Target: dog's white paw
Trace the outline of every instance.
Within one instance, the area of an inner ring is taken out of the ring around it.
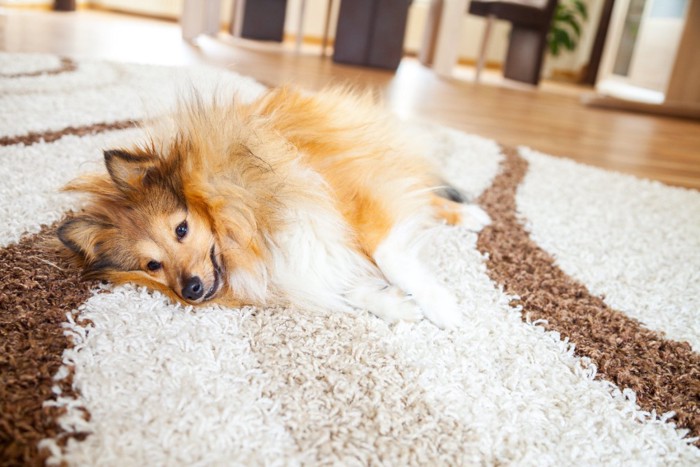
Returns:
[[[389,323],[394,323],[400,321],[416,322],[422,320],[424,316],[422,311],[418,304],[402,290],[395,286],[389,285],[381,289],[357,291],[354,295],[354,303],[361,307],[366,309],[375,315]]]
[[[395,309],[395,312],[390,315],[389,319],[385,318],[390,322],[402,321],[413,322],[418,322],[424,318],[423,312],[416,302],[407,296]]]
[[[440,286],[434,286],[420,294],[422,299],[418,301],[425,317],[439,327],[443,329],[450,329],[458,326],[462,321],[462,316],[456,301],[450,292],[446,289]]]
[[[491,217],[480,207],[473,204],[464,204],[461,209],[461,222],[459,224],[474,232],[480,232],[485,227],[491,224]]]

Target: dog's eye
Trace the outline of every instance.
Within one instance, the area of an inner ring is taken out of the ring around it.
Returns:
[[[152,260],[147,263],[147,268],[151,271],[155,271],[159,270],[162,266],[162,263],[159,262],[154,260]]]
[[[178,239],[180,239],[184,238],[188,231],[188,228],[187,221],[184,221],[178,225],[175,230],[176,235]]]

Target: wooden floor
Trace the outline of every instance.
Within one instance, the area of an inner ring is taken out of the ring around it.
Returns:
[[[266,84],[295,83],[314,90],[332,83],[350,83],[375,87],[384,95],[387,105],[401,117],[420,118],[491,138],[509,145],[525,145],[553,155],[568,157],[589,164],[662,181],[669,184],[700,189],[700,122],[584,107],[580,102],[580,95],[590,89],[546,83],[538,90],[511,84],[491,72],[484,83],[476,84],[466,79],[441,79],[413,59],[405,59],[396,73],[334,64],[330,59],[320,57],[316,50],[295,54],[292,49],[226,38],[201,38],[195,46],[182,42],[177,23],[92,11],[58,13],[0,8],[0,50],[12,52],[48,52],[80,57],[170,65],[205,63],[226,68],[255,78]]]

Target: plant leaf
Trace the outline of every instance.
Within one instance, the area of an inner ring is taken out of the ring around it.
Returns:
[[[576,38],[580,38],[581,34],[581,27],[579,24],[575,19],[575,18],[572,17],[563,22],[568,25],[572,28],[575,34]]]
[[[585,20],[589,19],[588,18],[587,6],[586,5],[582,0],[574,0],[573,5],[583,18]]]
[[[548,46],[550,52],[552,56],[557,56],[565,49],[571,51],[575,49],[582,35],[582,22],[586,21],[588,17],[588,11],[586,3],[582,0],[562,0],[557,5],[547,38]]]
[[[560,55],[559,43],[555,40],[550,40],[549,43],[549,48],[552,56],[556,57]]]

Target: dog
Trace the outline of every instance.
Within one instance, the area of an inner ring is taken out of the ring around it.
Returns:
[[[425,317],[440,327],[452,327],[461,320],[456,299],[420,260],[421,240],[435,226],[445,222],[478,230],[489,223],[488,215],[477,206],[461,203],[454,189],[446,189],[435,167],[421,153],[420,146],[389,114],[381,111],[371,95],[332,87],[312,95],[288,87],[268,90],[252,103],[206,101],[200,96],[183,102],[171,116],[163,119],[140,145],[103,151],[107,173],[84,175],[69,183],[64,189],[88,195],[85,207],[62,222],[56,233],[65,251],[79,263],[86,278],[142,285],[165,294],[174,301],[190,305],[261,306],[279,305],[334,310],[367,310],[390,323],[401,320],[416,321]]]

